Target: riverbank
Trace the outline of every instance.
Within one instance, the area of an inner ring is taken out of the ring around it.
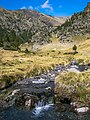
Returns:
[[[56,79],[56,85],[57,83],[55,90],[57,94],[57,98],[61,100],[59,101],[61,101],[66,98],[71,100],[72,101],[71,104],[78,108],[83,107],[90,107],[90,72],[86,71],[86,72],[79,73],[71,72],[65,72],[60,74]]]
[[[70,86],[66,94],[65,95],[67,96],[63,96],[63,92],[64,92],[62,88],[62,98],[65,98],[61,100],[59,96],[58,98],[58,93],[55,91],[58,85],[57,84],[57,83],[55,84],[55,79],[57,80],[58,77],[56,76],[64,74],[64,78],[66,70],[68,75],[69,73],[68,71],[72,69],[72,68],[76,69],[76,70],[81,73],[70,73],[74,76],[71,76],[70,74],[69,78],[75,78],[76,74],[84,74],[86,71],[88,74],[88,66],[78,65],[72,65],[73,62],[65,66],[63,65],[58,65],[52,70],[41,75],[26,79],[24,79],[15,83],[14,86],[8,89],[9,93],[9,95],[5,96],[4,97],[3,101],[0,101],[0,110],[3,110],[1,111],[0,112],[0,119],[3,120],[11,120],[15,119],[16,120],[18,119],[23,120],[27,118],[27,120],[41,120],[45,119],[50,120],[48,119],[57,120],[55,119],[60,120],[60,119],[67,120],[89,120],[90,118],[90,112],[89,107],[84,106],[85,104],[82,104],[84,107],[81,107],[81,103],[77,105],[79,106],[75,106],[76,104],[74,104],[75,101],[72,101],[70,94],[67,94],[70,91],[72,94],[72,90]],[[60,76],[61,80],[60,81],[56,81],[56,82],[61,83],[63,80]],[[70,82],[68,85],[71,85],[70,79],[67,79],[68,82]],[[89,73],[87,77],[86,75],[87,80],[89,77]],[[5,90],[1,92],[5,94]],[[78,81],[73,81],[76,83],[78,83]],[[60,89],[59,87],[59,92],[61,92]],[[66,80],[65,79],[64,82],[66,82]],[[87,105],[87,101],[85,101],[86,103]],[[74,97],[75,95],[71,96]],[[77,99],[75,99],[76,100],[77,102]],[[73,75],[75,74],[75,76]],[[68,76],[66,77],[68,78]],[[13,118],[12,116],[13,114]],[[88,84],[88,81],[87,82]],[[85,87],[86,89],[86,86]]]
[[[21,81],[16,82],[10,89],[4,90],[1,93],[3,97],[1,104],[1,108],[4,108],[9,107],[15,104],[22,106],[27,106],[31,108],[35,106],[36,101],[41,100],[39,101],[43,101],[40,103],[46,104],[46,98],[53,97],[53,103],[59,103],[66,104],[70,105],[74,107],[74,110],[79,107],[86,106],[84,107],[88,106],[89,108],[89,97],[90,99],[89,92],[90,92],[88,88],[89,88],[89,78],[90,76],[88,70],[89,66],[85,65],[80,65],[74,61],[71,62],[71,63],[65,66],[63,65],[58,65],[54,68],[52,70],[40,75],[33,77],[25,79],[24,79]],[[75,70],[75,72],[70,73],[69,70],[71,70],[71,69]],[[8,94],[5,95],[6,91],[8,91]],[[86,83],[84,80],[87,78]],[[83,73],[88,73],[88,74],[83,75],[85,74]],[[76,73],[77,70],[79,73]],[[64,84],[67,83],[67,86]],[[78,75],[78,77],[75,76]],[[80,86],[83,85],[83,87]],[[79,80],[80,77],[80,82]],[[79,98],[80,95],[80,100]],[[66,71],[66,75],[65,73]],[[74,79],[75,77],[75,81]],[[76,104],[77,102],[78,104]],[[66,77],[68,78],[65,78]],[[79,100],[79,103],[78,102]]]

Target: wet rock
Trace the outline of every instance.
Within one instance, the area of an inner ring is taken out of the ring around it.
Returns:
[[[32,83],[37,84],[43,84],[47,81],[45,79],[41,78],[37,80],[33,80]]]
[[[15,104],[18,106],[26,107],[25,106],[30,108],[30,109],[34,107],[35,106],[36,98],[36,97],[30,94],[26,94],[24,93],[23,95],[23,93],[19,95],[16,99]]]
[[[48,88],[44,88],[47,90],[51,90],[51,87],[46,87]]]
[[[20,90],[21,89],[17,89],[13,91],[11,95],[12,96],[13,96],[19,92]]]
[[[34,102],[30,97],[29,99],[25,101],[25,106],[33,108],[32,107],[34,106]]]

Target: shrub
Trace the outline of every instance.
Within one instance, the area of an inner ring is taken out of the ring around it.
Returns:
[[[26,47],[25,52],[25,53],[29,53],[29,51]]]

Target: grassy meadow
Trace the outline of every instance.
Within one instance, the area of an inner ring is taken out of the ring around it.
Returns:
[[[24,78],[35,76],[50,70],[57,64],[66,64],[70,62],[70,61],[74,59],[78,60],[80,64],[85,64],[90,63],[90,39],[84,40],[83,39],[81,44],[81,42],[77,44],[76,43],[77,42],[67,43],[59,43],[57,37],[55,36],[53,36],[52,41],[50,44],[39,47],[38,51],[30,51],[26,53],[25,51],[12,51],[0,49],[0,89],[7,87],[11,85],[17,81],[18,80],[22,80]],[[77,50],[78,52],[77,54],[73,54],[73,52],[72,48],[75,43],[77,46]]]

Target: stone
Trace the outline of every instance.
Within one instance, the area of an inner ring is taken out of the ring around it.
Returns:
[[[31,107],[32,100],[30,99],[25,101],[25,106]]]
[[[90,110],[89,109],[88,107],[82,107],[80,108],[75,108],[75,110],[79,113],[84,113]]]
[[[44,88],[47,90],[51,90],[51,87],[46,87],[48,88]]]
[[[81,72],[77,69],[75,68],[71,68],[66,70],[69,72],[73,72],[77,73]]]
[[[13,96],[19,92],[20,90],[21,89],[17,89],[13,91],[11,95],[12,96]]]
[[[41,78],[37,80],[33,80],[32,83],[37,84],[42,84],[46,82],[46,80],[42,78]]]

